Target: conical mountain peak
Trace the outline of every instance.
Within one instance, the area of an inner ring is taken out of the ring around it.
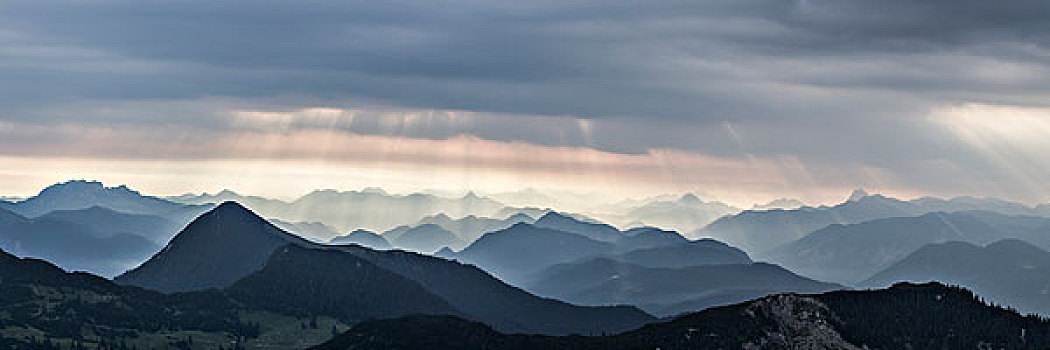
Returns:
[[[165,248],[140,266],[116,278],[116,282],[169,292],[187,291],[226,287],[237,279],[260,268],[272,252],[279,247],[290,243],[305,246],[312,245],[302,238],[283,231],[236,202],[229,201],[221,204],[197,218],[172,239]]]
[[[235,201],[225,201],[206,213],[205,215],[235,215],[258,218],[263,221],[263,219],[247,208]]]

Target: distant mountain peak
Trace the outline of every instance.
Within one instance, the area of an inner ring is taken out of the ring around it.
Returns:
[[[524,213],[519,212],[505,219],[505,221],[510,222],[516,222],[518,223],[523,222],[530,221],[534,220],[534,218]]]
[[[444,213],[439,213],[424,219],[428,219],[444,221],[452,221],[453,219],[448,215]]]
[[[1012,255],[1018,256],[1025,255],[1043,255],[1050,254],[1045,250],[1020,239],[1012,238],[1006,238],[988,244],[985,248],[994,251],[1008,252]]]
[[[797,209],[806,206],[802,201],[796,199],[784,198],[779,198],[770,201],[766,203],[757,203],[753,205],[752,210],[774,210],[776,209],[787,210]]]
[[[537,220],[538,222],[541,221],[547,222],[552,221],[578,221],[573,218],[569,216],[559,213],[555,211],[549,211],[538,219]]]
[[[355,230],[347,234],[350,235],[359,235],[364,234],[379,235],[375,233],[375,232],[364,229],[355,229]]]
[[[695,194],[691,193],[687,193],[680,198],[681,203],[692,204],[698,204],[703,202],[703,201],[700,197]]]
[[[240,195],[236,192],[229,189],[223,189],[215,194],[216,197],[231,196],[238,196]]]
[[[205,214],[220,214],[233,213],[258,217],[257,215],[242,205],[235,201],[225,201],[220,204]]]
[[[377,187],[368,187],[361,190],[361,193],[374,194],[385,195],[389,195],[386,191],[381,188]]]
[[[105,187],[102,182],[90,180],[72,180],[55,184],[47,187],[42,190],[39,195],[41,196],[49,194],[68,193],[78,193],[87,194],[107,192],[116,193],[124,193],[128,194],[139,195],[139,192],[132,190],[123,184],[113,187]]]
[[[859,201],[866,197],[870,196],[869,191],[868,193],[865,189],[859,188],[855,189],[854,189],[847,200],[847,202],[854,202]]]

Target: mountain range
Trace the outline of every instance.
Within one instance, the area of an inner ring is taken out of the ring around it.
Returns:
[[[740,213],[740,209],[721,202],[710,200],[706,201],[694,194],[686,194],[674,200],[660,200],[652,201],[630,209],[618,220],[624,223],[630,223],[634,225],[648,225],[671,229],[681,232],[692,232],[707,225],[722,216]]]
[[[1020,215],[1039,216],[1050,214],[1046,206],[1030,207],[1021,204],[990,198],[960,197],[949,199],[930,198],[928,197],[905,201],[867,192],[863,190],[855,190],[845,202],[834,206],[806,207],[790,210],[749,210],[733,215],[727,215],[716,220],[709,225],[690,234],[694,237],[711,237],[740,248],[752,254],[764,254],[781,246],[799,239],[812,232],[834,224],[855,224],[873,220],[900,217],[912,217],[934,212],[985,211],[1014,216]]]
[[[490,218],[471,215],[457,219],[453,219],[444,213],[423,218],[418,222],[417,226],[431,224],[437,225],[446,230],[453,233],[461,240],[468,243],[476,240],[486,233],[496,231],[507,228],[518,223],[531,223],[535,221],[534,218],[526,214],[518,212],[510,215],[503,219]]]
[[[418,221],[426,217],[443,213],[455,217],[461,217],[470,215],[491,216],[504,207],[502,203],[470,193],[460,198],[446,198],[428,194],[393,195],[379,189],[365,189],[360,191],[317,190],[291,201],[284,201],[259,197],[242,195],[228,190],[214,194],[186,195],[168,198],[181,203],[192,204],[220,203],[226,201],[236,201],[256,211],[265,217],[278,219],[290,222],[319,222],[332,227],[338,231],[346,231],[356,229],[366,229],[376,231],[384,231],[397,226]]]
[[[538,297],[503,283],[477,268],[447,260],[403,251],[378,251],[355,245],[325,246],[310,242],[283,231],[237,203],[226,202],[192,222],[161,251],[137,268],[114,279],[117,283],[171,292],[183,292],[213,289],[233,288],[247,277],[271,264],[275,253],[290,249],[300,264],[310,264],[311,256],[328,256],[336,253],[302,253],[298,249],[336,252],[353,258],[327,258],[351,261],[358,259],[417,284],[446,302],[461,315],[490,324],[499,330],[559,334],[579,333],[586,334],[626,330],[652,320],[650,315],[631,307],[581,307]],[[309,289],[272,292],[279,295],[330,298],[328,289],[316,288],[318,284],[337,283],[353,286],[355,281],[338,282],[339,272],[331,271],[333,281],[304,282],[302,286],[273,286],[279,288],[303,287]],[[328,263],[316,262],[310,269],[325,271],[339,268]],[[370,287],[381,293],[402,293],[385,286],[381,283]],[[289,281],[312,276],[318,278],[329,274],[311,272],[305,276],[285,276]],[[277,281],[271,277],[251,277],[257,286],[266,286],[261,281]],[[382,277],[386,273],[370,272]],[[285,266],[280,271],[293,271]],[[297,308],[318,306],[296,305]],[[283,259],[283,263],[296,264]]]
[[[475,265],[512,284],[539,295],[583,305],[635,305],[660,317],[743,301],[770,294],[789,292],[819,292],[841,287],[801,277],[775,265],[753,263],[746,253],[723,243],[708,239],[691,242],[675,232],[648,227],[637,228],[621,232],[610,226],[584,222],[551,211],[533,224],[517,224],[507,229],[486,234],[460,252],[442,252],[440,256]]]
[[[601,257],[652,267],[682,267],[715,263],[751,263],[747,254],[737,249],[710,239],[690,241],[675,232],[649,227],[642,227],[621,231],[609,225],[586,222],[555,212],[549,212],[532,224],[520,223],[503,230],[487,233],[461,251],[445,253],[441,256],[476,265],[512,284],[521,285],[534,274],[554,265],[585,261],[592,258]]]
[[[1006,238],[1021,239],[1045,248],[1050,247],[1050,219],[1030,216],[1010,216],[991,212],[971,211],[961,211],[951,213],[935,212],[913,217],[888,218],[847,225],[834,224],[809,234],[802,238],[758,257],[762,259],[780,264],[801,274],[818,279],[848,284],[857,282],[898,261],[927,244],[960,241],[982,245]]]
[[[146,196],[123,185],[112,187],[106,187],[101,182],[77,180],[52,185],[44,189],[36,195],[22,201],[2,204],[0,209],[6,209],[26,217],[34,218],[56,210],[77,210],[95,207],[101,207],[125,213],[152,215],[168,219],[176,223],[185,224],[211,207],[207,205],[188,205],[180,204],[156,197]]]
[[[857,190],[844,204],[828,207],[743,212],[715,221],[750,233],[736,236],[760,239],[759,228],[789,239],[777,222],[822,226],[755,254],[711,238],[691,240],[674,231],[644,225],[623,230],[585,216],[551,210],[491,206],[490,216],[429,214],[380,234],[361,229],[345,234],[321,221],[267,219],[235,202],[182,204],[95,182],[73,181],[49,187],[36,196],[0,206],[0,347],[47,348],[47,342],[65,348],[120,348],[121,343],[141,348],[214,348],[236,344],[240,347],[300,348],[315,345],[348,328],[356,329],[329,344],[350,339],[365,348],[384,343],[356,337],[393,323],[409,328],[400,339],[411,342],[419,335],[442,344],[429,327],[452,327],[513,348],[515,340],[528,339],[532,346],[607,347],[638,345],[643,333],[655,341],[643,347],[673,348],[698,345],[673,339],[673,332],[694,328],[710,334],[747,340],[738,344],[708,340],[702,344],[778,348],[794,344],[821,344],[841,348],[937,348],[973,345],[977,341],[1021,348],[1039,339],[1041,332],[1027,328],[1019,344],[971,332],[980,324],[993,328],[1020,324],[1015,312],[981,304],[982,299],[1025,312],[1050,313],[1048,269],[1050,265],[1050,218],[1038,215],[1042,209],[999,200],[970,198],[898,200]],[[899,281],[941,281],[974,290],[980,297],[941,284],[897,285],[887,290],[800,295],[852,287],[883,288]],[[953,339],[944,338],[940,328],[898,329],[878,323],[961,322]],[[658,198],[632,205],[673,211],[690,202],[709,203],[696,196]],[[955,314],[948,319],[905,312],[914,306]],[[260,205],[287,208],[294,203],[247,196]],[[364,190],[352,195],[336,191],[329,195],[396,197],[377,190]],[[687,327],[643,332],[697,316]],[[437,198],[441,201],[488,201],[470,193],[462,198]],[[586,335],[563,337],[504,335],[509,334]],[[654,316],[682,316],[659,324]],[[951,309],[938,309],[946,299],[953,299]],[[933,295],[933,302],[912,299]]]

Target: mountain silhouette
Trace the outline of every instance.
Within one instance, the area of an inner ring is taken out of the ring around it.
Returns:
[[[634,305],[658,316],[665,316],[701,310],[705,308],[741,302],[770,294],[791,292],[802,293],[815,293],[840,288],[841,286],[816,281],[798,276],[778,266],[764,263],[696,266],[674,268],[657,268],[645,267],[604,258],[597,258],[583,262],[555,265],[536,275],[527,289],[541,295],[582,305]]]
[[[878,195],[867,195],[830,207],[804,207],[792,210],[784,210],[744,211],[739,214],[722,217],[692,235],[698,237],[711,237],[742,249],[753,255],[761,254],[798,239],[813,231],[820,229],[832,224],[849,224],[884,218],[920,215],[924,210],[909,203]]]
[[[277,219],[269,219],[271,223],[283,230],[314,242],[322,243],[329,241],[340,235],[336,229],[319,222],[289,222]]]
[[[418,225],[435,224],[455,234],[459,239],[468,244],[474,241],[486,233],[504,229],[518,223],[531,223],[535,220],[526,214],[518,213],[510,216],[505,219],[498,219],[471,215],[458,219],[453,219],[444,213],[427,217],[420,220]]]
[[[960,197],[945,199],[928,197],[905,201],[876,194],[870,194],[862,190],[851,194],[850,199],[838,205],[823,207],[803,207],[791,210],[750,210],[720,218],[704,228],[690,234],[690,237],[711,237],[740,248],[754,255],[761,255],[781,246],[801,238],[809,233],[833,224],[855,224],[873,220],[900,217],[912,217],[934,212],[983,211],[1011,216],[1024,215],[1028,216],[1050,214],[1050,210],[1029,207],[1022,204],[991,198]]]
[[[92,231],[108,235],[123,233],[133,234],[144,237],[159,245],[163,245],[182,229],[183,225],[156,215],[132,214],[120,212],[102,206],[93,206],[85,209],[71,210],[55,210],[39,217],[40,220],[49,220],[62,221],[77,225]]]
[[[774,210],[778,209],[785,210],[792,210],[800,208],[806,205],[801,201],[796,199],[786,198],[778,198],[766,203],[757,204],[757,203],[753,205],[752,210],[758,211],[763,210]]]
[[[605,242],[615,242],[623,237],[622,233],[615,228],[606,224],[581,221],[575,218],[552,211],[544,215],[535,221],[533,225],[537,227],[578,234],[593,240]]]
[[[596,256],[613,251],[615,246],[611,243],[594,240],[579,234],[527,224],[521,223],[506,229],[486,234],[454,256],[455,260],[478,266],[505,281],[515,284],[525,277],[552,265],[574,261],[583,257]]]
[[[163,217],[178,223],[184,223],[206,210],[208,206],[191,206],[175,203],[164,199],[143,195],[123,185],[112,187],[105,187],[101,182],[78,180],[74,180],[49,186],[36,195],[25,200],[11,204],[7,209],[27,217],[37,217],[56,210],[74,210],[85,209],[97,206],[125,213],[153,215]]]
[[[615,244],[620,251],[629,251],[642,249],[681,245],[687,244],[689,241],[678,233],[673,231],[669,231],[651,227],[638,227],[625,231],[622,238],[616,241]]]
[[[799,240],[759,257],[762,259],[777,263],[800,274],[817,279],[847,284],[855,283],[898,261],[926,244],[956,240],[983,244],[1002,237],[1002,232],[965,212],[957,213],[943,213],[937,212],[914,217],[889,218],[848,225],[832,225],[814,232]]]
[[[265,217],[278,219],[290,222],[319,222],[341,231],[360,228],[372,230],[379,232],[398,226],[416,222],[425,217],[442,213],[457,217],[461,217],[469,215],[490,216],[504,207],[501,203],[490,199],[471,194],[458,198],[447,198],[426,194],[393,195],[379,189],[365,189],[360,191],[317,190],[289,202],[252,196],[244,196],[228,190],[216,194],[186,195],[171,198],[182,203],[196,204],[215,203],[226,201],[238,201]]]
[[[390,239],[390,244],[395,247],[411,251],[430,254],[442,248],[447,247],[454,249],[461,249],[467,244],[453,233],[435,224],[425,224],[410,228]]]
[[[365,247],[378,250],[387,250],[392,248],[391,244],[388,241],[378,234],[367,230],[360,229],[352,232],[346,235],[335,237],[327,243],[332,245],[355,244]]]
[[[859,284],[865,287],[879,287],[899,281],[937,281],[963,286],[1000,305],[1006,305],[1028,313],[1050,314],[1050,299],[1046,298],[1050,290],[1050,252],[1016,239],[1008,239],[995,242],[983,247],[965,242],[949,242],[926,245]]]
[[[190,291],[224,287],[262,267],[273,251],[280,247],[291,243],[307,246],[313,245],[303,239],[285,232],[235,202],[225,202],[197,218],[178,234],[159,252],[141,265],[115,278],[115,282],[167,292]]]
[[[739,213],[740,209],[734,207],[718,201],[705,201],[694,194],[686,194],[675,200],[662,200],[652,201],[630,209],[620,221],[627,222],[641,222],[650,225],[667,228],[672,228],[681,232],[690,232],[703,227],[722,216]]]
[[[144,237],[132,233],[117,231],[94,231],[106,229],[129,228],[124,225],[132,225],[152,221],[156,218],[130,215],[110,215],[111,211],[88,210],[88,212],[63,213],[30,219],[0,208],[0,248],[19,256],[45,259],[69,270],[85,271],[109,277],[114,276],[122,272],[147,258],[158,250],[160,245]],[[107,223],[105,219],[115,219]]]
[[[702,239],[673,245],[665,245],[649,248],[642,248],[607,256],[611,259],[622,262],[646,267],[669,268],[709,265],[734,264],[749,264],[753,262],[746,253],[741,250],[718,241],[710,239]]]

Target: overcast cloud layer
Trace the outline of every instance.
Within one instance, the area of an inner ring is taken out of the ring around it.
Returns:
[[[171,158],[208,157],[197,147],[176,147],[197,137],[324,131],[335,134],[387,136],[393,142],[401,138],[458,141],[461,134],[494,141],[521,141],[535,145],[584,147],[611,154],[647,155],[659,149],[758,164],[791,158],[789,168],[814,173],[797,186],[831,189],[872,185],[904,193],[996,195],[1033,202],[1047,200],[1050,188],[1037,179],[1050,175],[1050,156],[1043,155],[1050,128],[1050,3],[1044,1],[904,0],[717,1],[96,1],[45,2],[0,0],[0,153],[16,156],[152,157],[127,151],[98,149],[99,154],[82,154],[101,128],[115,138],[157,143]],[[794,176],[771,187],[790,192]],[[243,157],[214,148],[214,157]]]

